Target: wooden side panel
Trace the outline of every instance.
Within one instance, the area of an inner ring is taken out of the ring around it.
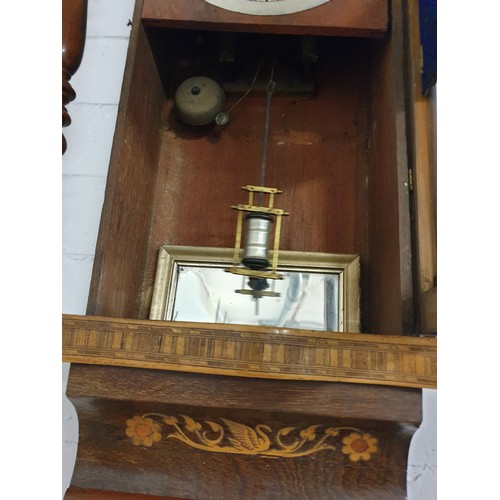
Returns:
[[[164,103],[164,93],[147,38],[139,17],[142,2],[138,2],[134,19],[112,153],[100,226],[88,306],[88,314],[102,314],[120,317],[134,317],[136,313],[136,291],[140,287],[150,222],[158,160],[160,119]],[[139,81],[140,85],[131,83]]]
[[[408,79],[409,117],[408,123],[410,132],[409,139],[411,168],[413,173],[413,183],[414,193],[413,197],[414,231],[415,235],[414,246],[416,293],[421,300],[417,301],[420,332],[428,334],[436,333],[437,328],[436,307],[437,297],[436,280],[437,276],[436,193],[436,157],[434,124],[435,120],[435,94],[428,96],[422,95],[422,78],[421,45],[419,25],[419,2],[409,2],[406,7],[407,22],[409,29],[406,52],[411,55],[407,58]]]
[[[334,0],[315,8],[294,14],[274,16],[257,16],[235,13],[212,5],[202,0],[179,1],[145,0],[142,16],[146,24],[152,26],[175,27],[188,27],[198,29],[208,29],[257,32],[265,32],[285,34],[306,34],[369,37],[381,36],[388,28],[388,9],[387,0]]]
[[[371,98],[371,121],[369,163],[369,254],[370,304],[370,332],[377,333],[402,334],[414,331],[413,316],[413,306],[410,214],[405,90],[404,71],[404,28],[401,1],[395,0],[392,4],[391,36],[385,41],[375,44]]]

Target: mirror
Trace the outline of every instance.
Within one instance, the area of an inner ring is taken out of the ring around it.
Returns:
[[[150,319],[192,322],[238,324],[326,331],[359,331],[359,257],[354,255],[293,252],[281,251],[280,256],[279,272],[283,275],[283,280],[268,280],[269,287],[267,291],[277,295],[255,298],[252,294],[241,293],[241,290],[249,290],[247,283],[248,277],[232,274],[225,271],[232,263],[233,249],[164,246],[160,249]]]
[[[319,330],[338,331],[339,281],[338,273],[329,274],[293,271],[282,271],[283,280],[269,280],[269,290],[278,294],[276,297],[266,296],[258,298],[236,292],[246,287],[247,278],[228,273],[223,268],[213,267],[182,265],[177,267],[176,292],[171,304],[167,309],[165,320],[241,324]]]

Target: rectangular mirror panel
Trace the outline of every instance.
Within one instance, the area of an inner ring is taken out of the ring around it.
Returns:
[[[341,306],[341,297],[339,293],[339,273],[333,274],[292,271],[283,271],[283,280],[267,280],[264,291],[277,295],[256,297],[249,293],[248,278],[226,272],[223,267],[215,267],[178,265],[174,271],[175,291],[167,306],[165,320],[257,325],[329,331],[339,331],[338,311]]]

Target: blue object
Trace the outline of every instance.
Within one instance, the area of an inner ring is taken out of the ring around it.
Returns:
[[[427,95],[432,87],[436,84],[437,78],[437,0],[419,0],[419,14],[420,34],[423,57],[422,90],[423,95]]]

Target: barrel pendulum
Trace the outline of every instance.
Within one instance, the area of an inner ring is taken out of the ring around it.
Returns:
[[[248,185],[241,188],[249,193],[247,204],[234,205],[230,207],[238,211],[236,234],[233,258],[233,267],[226,269],[230,273],[249,276],[248,284],[250,289],[235,290],[238,293],[251,295],[256,299],[266,296],[276,297],[280,294],[269,290],[268,279],[283,279],[283,275],[277,272],[278,266],[280,233],[282,217],[290,213],[274,207],[274,196],[283,192],[276,188]],[[259,205],[254,205],[254,193],[269,196],[267,206]],[[274,222],[275,226],[272,257],[270,263],[269,254],[269,249],[271,226]],[[246,228],[244,240],[242,237],[243,229],[243,219],[245,219]],[[240,255],[243,242],[243,254],[240,266]]]

